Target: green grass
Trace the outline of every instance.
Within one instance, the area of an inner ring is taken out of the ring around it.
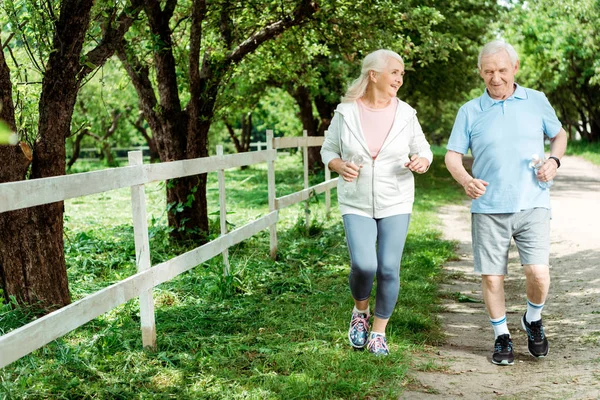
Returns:
[[[600,165],[600,142],[590,143],[583,141],[569,141],[567,147],[566,154],[580,156],[589,161],[597,165]]]
[[[0,398],[13,399],[168,399],[328,399],[397,398],[410,379],[407,374],[412,354],[426,344],[438,343],[443,336],[437,315],[440,299],[441,263],[454,256],[453,243],[440,240],[436,211],[439,206],[465,198],[444,167],[438,152],[429,173],[416,177],[417,197],[403,259],[400,299],[387,328],[391,355],[381,359],[364,352],[351,351],[347,343],[347,326],[352,302],[347,285],[348,257],[343,228],[334,196],[331,217],[326,216],[323,195],[310,200],[311,224],[308,235],[305,230],[303,205],[283,209],[278,227],[279,245],[278,261],[269,259],[269,232],[263,232],[230,249],[232,276],[223,278],[220,256],[154,289],[158,351],[142,351],[138,301],[129,302],[0,370]],[[72,299],[78,299],[136,272],[128,189],[66,201],[65,248]],[[226,171],[228,223],[238,227],[268,212],[266,168],[261,165],[242,170]],[[147,186],[152,261],[153,265],[186,251],[192,244],[173,245],[168,239],[165,210],[163,183]],[[277,163],[277,191],[280,196],[302,188],[302,174],[299,157],[282,155]],[[34,318],[35,309],[5,305],[0,311],[0,331],[7,332]],[[209,175],[209,214],[219,211],[215,175]],[[218,227],[217,216],[212,217],[211,226]],[[313,184],[324,179],[319,176],[312,178]]]

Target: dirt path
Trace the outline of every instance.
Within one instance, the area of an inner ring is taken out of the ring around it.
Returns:
[[[502,367],[491,364],[490,359],[493,343],[493,331],[483,304],[457,301],[458,296],[448,296],[444,304],[446,311],[440,314],[447,337],[445,344],[430,351],[413,373],[416,382],[403,393],[403,399],[600,399],[600,168],[579,158],[565,157],[551,192],[553,212],[551,243],[551,289],[543,314],[550,345],[549,357],[538,360],[528,354],[525,334],[520,327],[519,320],[525,310],[524,278],[514,243],[510,255],[509,275],[506,282],[507,320],[515,348],[515,365]],[[445,267],[452,278],[441,288],[449,294],[460,293],[474,299],[482,300],[479,276],[472,273],[472,264],[469,204],[446,207],[441,211],[447,239],[459,241],[460,260],[448,263]],[[433,372],[417,371],[431,361],[440,368]]]

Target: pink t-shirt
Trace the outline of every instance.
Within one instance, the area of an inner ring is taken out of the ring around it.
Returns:
[[[376,158],[393,124],[398,103],[398,99],[394,97],[388,106],[384,108],[378,109],[368,108],[360,99],[357,101],[361,126],[366,141],[372,158]]]

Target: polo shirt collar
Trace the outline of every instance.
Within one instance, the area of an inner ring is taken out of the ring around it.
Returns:
[[[494,104],[499,103],[505,100],[499,100],[491,98],[488,93],[486,88],[481,98],[480,104],[483,112],[493,106]],[[521,86],[515,83],[515,90],[509,98],[505,99],[508,100],[512,98],[521,99],[527,99],[527,93],[525,89]]]

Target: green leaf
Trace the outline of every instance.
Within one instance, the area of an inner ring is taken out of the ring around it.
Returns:
[[[4,121],[0,120],[0,145],[9,145],[7,144],[13,145],[17,144],[18,140],[17,136]]]

